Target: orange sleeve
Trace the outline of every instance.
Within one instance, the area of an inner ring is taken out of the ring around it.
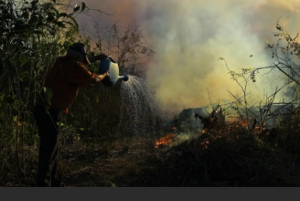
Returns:
[[[96,82],[96,75],[92,73],[82,64],[78,62],[74,62],[74,65],[68,67],[65,78],[66,83],[75,84],[82,87],[87,88],[91,88]]]

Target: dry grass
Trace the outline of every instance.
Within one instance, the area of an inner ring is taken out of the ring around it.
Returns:
[[[160,146],[156,148],[155,140],[170,133],[161,134],[159,138],[155,136],[137,136],[109,138],[86,136],[76,143],[61,145],[61,151],[59,172],[67,186],[106,187],[147,186],[210,186],[214,187],[225,186],[300,186],[299,151],[299,133],[296,129],[286,133],[286,128],[278,129],[271,138],[267,132],[261,132],[254,135],[246,133],[237,126],[235,130],[226,127],[222,130],[217,129],[209,131],[204,135],[190,139],[175,146]],[[36,173],[36,160],[29,161],[25,172],[16,174],[13,167],[18,164],[10,164],[4,165],[8,174],[2,175],[1,186],[33,186]],[[32,148],[31,154],[37,155],[36,148]]]

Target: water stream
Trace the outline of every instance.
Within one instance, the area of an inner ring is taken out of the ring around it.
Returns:
[[[144,79],[134,76],[129,76],[129,80],[121,83],[120,93],[122,102],[121,103],[120,126],[123,133],[135,135],[144,135],[142,134],[150,135],[155,134],[160,127],[161,117],[161,113],[152,93],[144,80]]]

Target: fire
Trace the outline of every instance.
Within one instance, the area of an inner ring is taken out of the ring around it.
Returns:
[[[157,148],[161,145],[169,145],[172,141],[173,137],[174,139],[175,134],[172,133],[168,135],[161,138],[157,140],[156,141],[156,145],[155,147]]]
[[[230,121],[230,123],[238,123],[243,126],[245,126],[249,125],[249,120],[248,122],[245,120],[240,119],[236,118],[231,118]],[[251,117],[248,119],[251,120]]]
[[[259,134],[266,129],[266,122],[259,123],[255,120],[257,122],[251,122],[252,118],[250,117],[249,116],[249,120],[243,120],[236,118],[231,118],[229,121],[228,128],[228,132],[230,132],[234,130],[235,128],[248,127],[251,132],[255,135]]]

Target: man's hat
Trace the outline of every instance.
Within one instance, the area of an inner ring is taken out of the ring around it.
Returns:
[[[82,55],[84,55],[87,63],[90,64],[91,64],[89,60],[86,52],[85,45],[82,43],[74,43],[73,45],[69,46],[69,50],[70,49],[74,50]]]

